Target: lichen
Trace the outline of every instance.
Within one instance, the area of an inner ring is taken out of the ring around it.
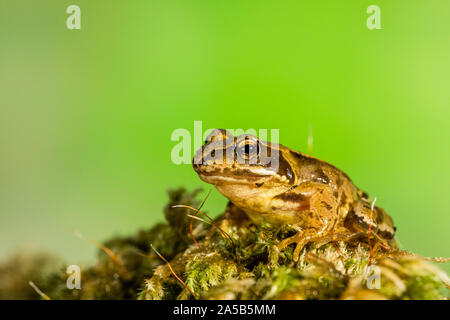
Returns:
[[[0,268],[0,299],[12,298],[31,299],[40,297],[26,284],[31,280],[52,299],[447,299],[449,280],[446,273],[419,256],[402,252],[387,252],[379,249],[371,259],[368,244],[341,242],[308,245],[302,251],[298,262],[292,261],[293,247],[289,246],[280,252],[275,245],[295,232],[289,226],[277,228],[264,224],[257,227],[244,215],[227,211],[215,219],[217,225],[231,237],[233,244],[213,225],[194,220],[192,224],[192,235],[190,229],[191,218],[186,215],[196,213],[188,208],[172,208],[173,205],[181,204],[196,207],[200,206],[199,190],[190,193],[183,188],[169,191],[169,202],[164,209],[166,221],[129,237],[115,237],[103,243],[118,257],[119,263],[100,249],[96,264],[82,270],[81,290],[71,290],[66,287],[66,266],[58,263],[59,267],[54,271],[49,270],[49,261],[53,267],[56,263],[46,256],[38,255],[27,257],[17,256]],[[150,245],[169,262],[170,266],[162,260]],[[194,234],[197,244],[192,240]],[[27,268],[23,267],[25,258]],[[19,266],[14,274],[15,265]]]

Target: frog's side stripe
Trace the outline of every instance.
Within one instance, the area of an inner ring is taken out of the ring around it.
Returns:
[[[296,202],[304,202],[305,200],[309,200],[309,197],[306,196],[299,193],[290,192],[286,192],[276,196],[275,199],[280,199],[285,201]]]

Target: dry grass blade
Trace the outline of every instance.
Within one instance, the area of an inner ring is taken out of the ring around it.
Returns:
[[[445,263],[450,262],[450,258],[436,257],[424,257],[425,260],[434,262],[439,263]]]
[[[187,216],[198,221],[200,221],[210,225],[214,225],[212,223],[205,220],[197,216],[193,215],[187,214]]]
[[[191,219],[189,227],[191,236],[194,242],[200,250],[202,250],[201,246],[199,244],[196,240],[195,236],[193,232],[193,219]],[[206,196],[197,210],[197,211],[195,215],[196,216],[203,206],[208,198],[212,190],[213,189],[210,189],[207,194]]]
[[[113,261],[119,268],[121,273],[124,278],[128,278],[128,274],[125,268],[116,254],[110,249],[101,243],[97,242],[97,241],[85,238],[80,232],[74,231],[73,233],[78,237],[91,243],[99,248],[105,252]]]
[[[214,220],[207,215],[201,211],[191,206],[187,205],[175,205],[171,207],[174,208],[187,208],[196,211],[196,212],[201,214],[210,220],[211,224],[220,231],[223,236],[227,239],[232,247],[233,251],[234,252],[236,261],[237,261],[237,253],[236,248],[232,239],[230,235],[221,228],[220,227]]]
[[[151,243],[150,245],[151,247],[162,260],[166,263],[172,274],[192,295],[196,297],[198,297],[198,295],[193,292],[184,282],[175,272],[167,259],[164,258],[156,249]]]
[[[47,300],[53,300],[50,297],[43,292],[31,281],[28,282],[31,287],[44,299]]]
[[[339,249],[339,248],[338,244],[337,244],[333,242],[333,245],[337,253],[339,259],[343,265],[343,266],[345,270],[345,274],[347,275],[348,273],[348,269],[346,265],[342,255]]]
[[[309,124],[308,128],[308,132],[307,145],[308,154],[312,154],[313,148],[313,128],[312,124]]]
[[[372,262],[374,251],[374,249],[371,244],[370,237],[373,220],[373,212],[376,200],[376,197],[375,197],[371,205],[370,218],[370,222],[368,230],[368,242],[370,250],[370,256],[368,264],[369,266],[373,263]]]
[[[450,258],[438,257],[424,257],[418,254],[413,253],[406,250],[398,250],[392,251],[392,250],[385,253],[384,252],[383,256],[390,257],[414,257],[437,263],[445,263],[450,262]]]

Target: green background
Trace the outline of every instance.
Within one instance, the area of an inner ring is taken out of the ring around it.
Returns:
[[[171,150],[177,144],[169,139],[176,128],[185,128],[192,132],[194,120],[203,120],[203,128],[280,129],[280,143],[301,151],[307,151],[308,126],[312,126],[314,133],[313,155],[330,162],[347,172],[357,185],[368,192],[394,218],[403,248],[428,256],[449,256],[450,190],[450,87],[450,35],[450,1],[293,1],[110,1],[39,1],[3,0],[0,5],[0,259],[18,250],[51,250],[73,265],[93,262],[96,248],[74,236],[70,230],[77,230],[89,238],[101,241],[115,234],[126,235],[163,219],[162,208],[167,199],[166,189],[179,186],[210,188],[198,179],[190,165],[175,165],[171,160]],[[81,30],[68,30],[66,9],[71,3],[81,6]],[[368,30],[366,7],[375,3],[381,7],[381,30]],[[204,208],[211,213],[221,213],[226,201],[215,189]]]

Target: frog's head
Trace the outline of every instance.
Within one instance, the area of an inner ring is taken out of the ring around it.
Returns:
[[[204,145],[196,152],[193,161],[193,168],[202,180],[213,185],[222,193],[232,201],[242,197],[257,196],[271,192],[277,192],[277,189],[289,187],[295,183],[295,176],[289,162],[285,157],[288,149],[280,145],[261,141],[254,136],[245,134],[235,137],[228,131],[221,129],[215,129],[207,138]]]

